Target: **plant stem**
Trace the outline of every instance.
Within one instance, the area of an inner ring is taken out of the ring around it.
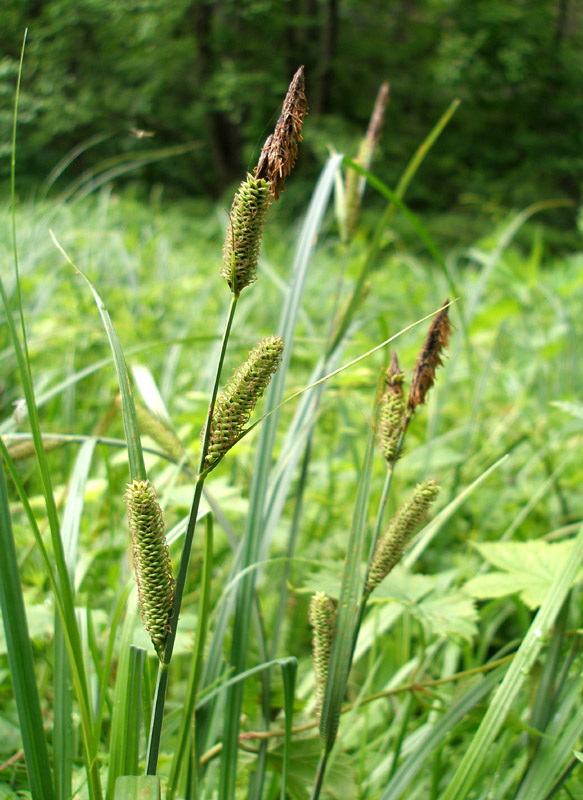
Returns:
[[[204,466],[210,438],[211,421],[218,392],[221,374],[239,295],[233,293],[223,335],[213,388],[209,402],[206,424],[200,454],[196,484],[177,577],[172,619],[173,623],[166,642],[163,661],[159,666],[146,763],[146,775],[156,775],[168,677],[168,669],[172,656],[176,635],[180,610],[186,581],[191,550],[206,473]],[[209,555],[205,552],[205,558]]]
[[[383,516],[391,486],[394,469],[393,470],[393,465],[390,465],[385,476],[385,481],[378,509],[369,552],[368,563],[368,569],[370,569],[370,565],[376,548],[382,525]]]
[[[310,800],[318,800],[322,786],[328,758],[328,753],[324,750],[322,750],[319,761],[311,795],[310,796]]]
[[[201,671],[205,645],[210,605],[213,551],[213,530],[212,517],[210,513],[206,518],[206,531],[201,592],[199,603],[198,628],[194,656],[188,688],[188,694],[183,713],[176,751],[174,756],[169,784],[168,796],[173,797],[176,791],[181,762],[187,745],[189,732],[194,736],[191,720],[193,714]],[[199,764],[195,763],[193,767],[195,775],[198,771]],[[193,737],[193,747],[195,747],[195,741]]]

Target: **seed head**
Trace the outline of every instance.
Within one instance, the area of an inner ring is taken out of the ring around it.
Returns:
[[[248,358],[236,371],[217,398],[212,417],[208,450],[205,461],[205,468],[213,468],[241,436],[255,406],[267,387],[281,360],[284,344],[280,337],[271,337],[261,341],[249,354]]]
[[[377,432],[377,440],[382,453],[388,464],[393,464],[398,457],[400,448],[405,412],[405,403],[403,393],[404,372],[400,370],[396,354],[393,350],[390,367],[386,370],[384,391],[379,401]]]
[[[304,69],[302,65],[296,72],[292,79],[283,103],[282,111],[273,133],[267,139],[263,147],[255,172],[255,178],[263,178],[270,182],[271,190],[275,200],[279,199],[279,195],[284,188],[285,180],[290,173],[296,161],[298,150],[298,142],[302,140],[301,132],[304,118],[308,110],[308,106],[305,94]]]
[[[134,566],[141,614],[144,625],[153,643],[160,660],[163,660],[164,648],[170,627],[174,599],[175,583],[164,530],[163,515],[157,499],[156,491],[148,480],[134,480],[127,488],[124,498],[127,505],[129,528],[131,534]]]
[[[372,559],[365,590],[368,595],[386,576],[400,560],[405,548],[427,509],[435,500],[439,491],[437,484],[431,480],[426,480],[415,488],[408,500],[401,507],[378,542]]]
[[[442,351],[447,347],[452,328],[448,314],[449,310],[448,305],[450,300],[446,299],[440,311],[435,317],[432,322],[416,362],[410,387],[407,405],[409,420],[413,414],[417,406],[424,402],[427,393],[434,382],[436,369],[442,365]]]
[[[366,170],[370,169],[375,150],[379,141],[386,108],[389,101],[389,82],[384,82],[379,88],[370,120],[366,135],[361,141],[355,161]],[[348,223],[348,229],[351,234],[355,231],[365,186],[365,178],[353,170],[349,170],[346,179],[346,200]]]
[[[246,180],[242,182],[234,198],[230,214],[229,223],[223,248],[223,264],[220,273],[227,281],[233,293],[238,294],[247,286],[256,280],[257,265],[264,223],[270,200],[269,185],[265,180],[248,175]]]
[[[313,630],[313,661],[315,676],[315,685],[316,707],[318,713],[320,712],[324,696],[328,674],[330,658],[334,636],[336,619],[336,610],[331,600],[325,593],[317,592],[311,599],[309,610],[309,620]]]

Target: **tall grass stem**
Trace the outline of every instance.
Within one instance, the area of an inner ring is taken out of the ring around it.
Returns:
[[[168,666],[171,660],[177,631],[179,616],[186,580],[191,550],[206,474],[204,466],[209,444],[211,429],[211,422],[219,387],[222,370],[239,296],[233,293],[222,339],[213,388],[208,406],[207,417],[199,459],[197,479],[177,576],[171,627],[165,647],[163,661],[159,666],[148,746],[146,765],[146,775],[156,775],[168,677]]]

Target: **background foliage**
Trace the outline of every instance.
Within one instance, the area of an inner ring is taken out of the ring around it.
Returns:
[[[3,154],[7,155],[13,86],[23,29],[30,26],[21,104],[19,177],[44,178],[66,154],[84,142],[88,145],[72,168],[77,171],[102,165],[112,158],[153,158],[159,148],[192,146],[186,157],[142,167],[141,175],[149,182],[159,180],[181,192],[218,194],[254,163],[293,71],[304,62],[311,107],[307,141],[301,156],[302,167],[313,179],[323,159],[333,130],[333,144],[349,153],[366,122],[380,81],[390,80],[392,98],[383,143],[380,176],[393,185],[399,168],[455,95],[464,101],[448,132],[447,147],[440,142],[433,153],[430,170],[423,170],[413,186],[412,202],[441,207],[479,195],[523,205],[542,195],[577,195],[582,175],[583,72],[580,61],[583,12],[580,0],[541,0],[536,3],[499,0],[394,0],[390,2],[351,0],[177,0],[171,4],[157,0],[4,0],[0,36],[0,114]],[[155,134],[137,140],[140,129]],[[0,167],[5,177],[9,168],[7,158]]]

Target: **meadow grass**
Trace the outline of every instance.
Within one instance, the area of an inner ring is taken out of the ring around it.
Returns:
[[[127,797],[150,778],[177,797],[250,797],[425,798],[578,796],[573,773],[583,720],[580,699],[580,603],[581,523],[582,252],[548,256],[542,230],[530,220],[552,203],[509,214],[469,246],[442,253],[439,240],[401,202],[409,175],[395,195],[368,175],[368,185],[387,203],[383,212],[364,215],[350,238],[329,203],[335,187],[341,205],[340,156],[329,159],[303,219],[284,229],[272,207],[266,224],[257,284],[242,292],[227,349],[221,349],[230,293],[219,272],[228,214],[223,206],[166,204],[162,193],[146,204],[108,185],[89,198],[19,203],[16,214],[21,301],[27,332],[28,352],[15,326],[3,325],[2,443],[9,483],[2,488],[3,544],[19,571],[34,659],[17,652],[9,631],[3,650],[15,660],[3,672],[1,797],[20,790],[44,797]],[[363,567],[386,496],[387,465],[373,442],[377,387],[390,356],[388,345],[279,408],[278,403],[407,328],[393,343],[408,383],[430,322],[410,327],[439,308],[449,294],[454,332],[435,384],[409,425],[384,509],[384,528],[418,481],[434,477],[442,488],[435,509],[396,568],[361,606]],[[184,585],[179,626],[163,667],[139,621],[128,554],[129,538],[124,501],[129,472],[145,473],[156,488],[176,576],[186,529],[193,537],[190,561],[182,562]],[[252,422],[272,411],[201,483],[200,438],[223,356],[221,387],[257,341],[276,332],[284,336],[284,360]],[[308,606],[317,591],[339,599],[338,631],[320,704],[325,728],[318,734]],[[128,363],[137,410],[132,418],[116,377],[108,336],[119,368]],[[18,321],[19,291],[13,272],[5,271],[5,321]],[[27,694],[38,694],[42,723],[35,726],[14,703]],[[57,446],[39,457],[21,450],[40,429]],[[3,570],[4,613],[16,614],[19,591]],[[166,704],[155,689],[157,668],[169,683]],[[48,228],[98,296],[55,247]],[[131,445],[133,425],[142,433],[143,456]],[[12,260],[9,235],[0,244],[4,264]],[[151,719],[161,738],[152,748]],[[196,482],[202,505],[191,506]],[[31,412],[33,387],[40,421]],[[28,379],[27,407],[20,399]]]

